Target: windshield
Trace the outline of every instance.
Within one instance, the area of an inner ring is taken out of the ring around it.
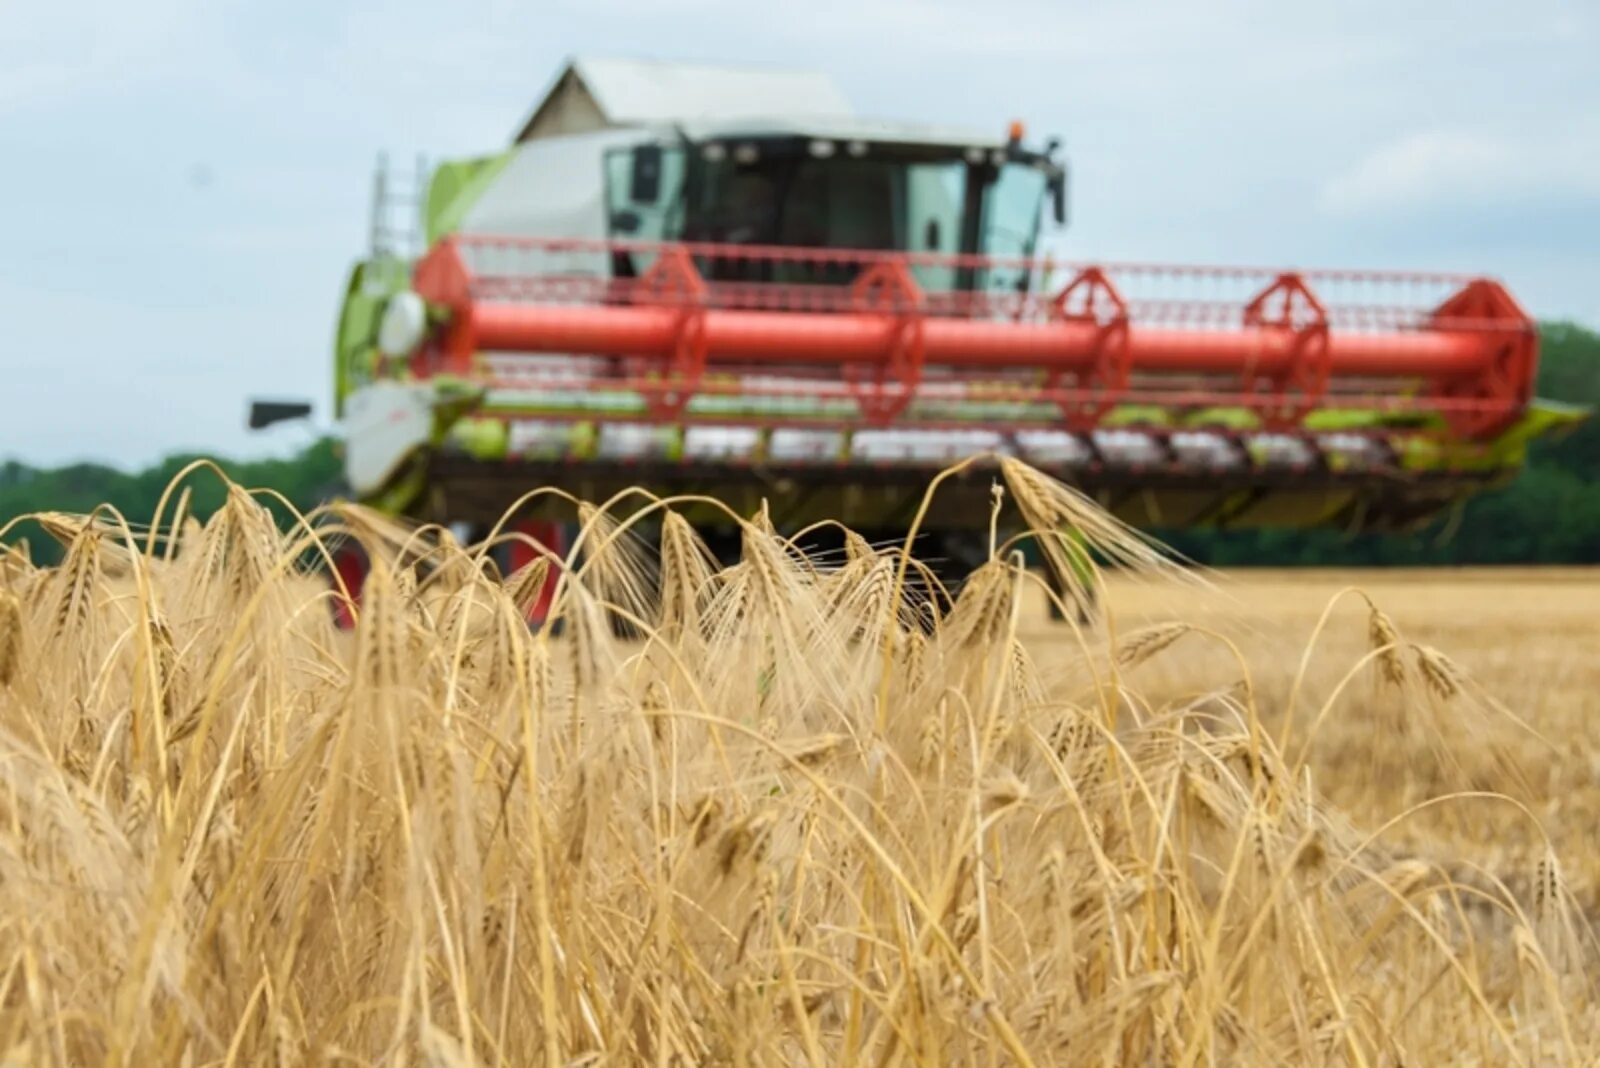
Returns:
[[[1038,168],[1008,163],[1000,171],[996,179],[985,191],[983,199],[980,249],[986,255],[1002,259],[1026,259],[1032,256],[1037,236],[1041,205],[1048,190],[1048,177]],[[991,292],[1025,290],[1028,271],[1021,265],[1004,263],[981,271],[978,287]]]
[[[668,213],[662,221],[681,222],[681,234],[663,233],[662,237],[719,243],[945,254],[972,253],[1006,257],[1031,256],[1049,180],[1043,168],[1027,162],[993,163],[987,153],[976,161],[952,148],[852,144],[849,150],[829,142],[779,142],[733,145],[705,145],[691,151],[681,214]],[[776,268],[773,264],[731,260],[714,265],[713,277],[749,280],[844,282],[855,268],[795,263]],[[962,270],[952,265],[917,264],[912,271],[921,285],[931,290],[1016,288],[1025,282],[1020,270]],[[620,185],[619,174],[607,184]]]

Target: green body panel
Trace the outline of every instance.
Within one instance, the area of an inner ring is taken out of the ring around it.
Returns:
[[[504,459],[509,452],[509,427],[500,419],[466,416],[448,430],[449,443],[474,459],[482,461],[492,461]]]
[[[360,384],[371,380],[377,372],[377,341],[379,321],[386,303],[392,295],[406,288],[410,282],[410,266],[396,258],[358,261],[351,270],[336,327],[334,393],[335,416],[343,416],[345,398]]]
[[[457,231],[465,215],[481,194],[513,157],[514,153],[510,151],[496,155],[442,163],[432,172],[423,209],[424,234],[430,246],[441,237]]]
[[[335,416],[342,416],[345,399],[354,388],[373,378],[377,369],[377,338],[379,322],[388,299],[410,285],[412,265],[394,257],[358,261],[353,267],[347,281],[336,328],[334,392]],[[468,210],[514,155],[510,151],[498,155],[438,164],[430,178],[422,214],[426,238],[430,246],[442,236],[455,231]]]
[[[387,484],[379,493],[362,501],[364,505],[384,513],[397,516],[411,512],[427,490],[428,484],[426,463],[413,462],[406,465],[398,476]]]

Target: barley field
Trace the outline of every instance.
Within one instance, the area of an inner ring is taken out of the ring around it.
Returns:
[[[177,483],[152,526],[132,530],[114,514],[39,517],[66,550],[59,568],[0,556],[0,1059],[8,1064],[834,1065],[1588,1065],[1600,1058],[1597,965],[1600,668],[1593,657],[1600,575],[1585,571],[1203,574],[1177,565],[1069,490],[1016,462],[1002,463],[996,530],[1031,528],[1071,599],[1100,586],[1092,625],[1048,620],[1049,586],[998,533],[991,561],[944,599],[920,563],[847,534],[843,554],[813,559],[749,516],[739,563],[720,568],[669,501],[570,502],[583,531],[562,568],[542,559],[507,577],[441,530],[413,530],[352,506],[332,506],[285,533],[243,488],[202,525]],[[374,560],[353,633],[334,629],[325,554],[354,538]],[[531,631],[523,614],[550,582],[560,626]],[[1086,543],[1108,567],[1091,581],[1076,555]]]
[[[1367,597],[1385,612],[1404,642],[1431,648],[1446,657],[1460,694],[1418,678],[1392,708],[1382,690],[1374,694],[1371,671],[1353,680],[1316,734],[1309,761],[1319,794],[1373,828],[1400,811],[1451,789],[1510,793],[1530,808],[1531,816],[1495,798],[1483,804],[1451,804],[1424,811],[1386,834],[1440,864],[1484,864],[1508,884],[1528,892],[1543,843],[1531,820],[1543,825],[1564,861],[1567,884],[1588,916],[1600,916],[1600,860],[1593,838],[1600,817],[1600,569],[1550,567],[1392,570],[1243,570],[1215,578],[1216,590],[1173,589],[1109,576],[1110,600],[1129,621],[1182,620],[1229,636],[1248,657],[1253,683],[1270,718],[1286,709],[1309,637],[1330,605],[1334,606],[1304,675],[1300,717],[1315,715],[1373,643]],[[1230,683],[1229,665],[1200,643],[1175,647],[1136,675],[1144,696],[1169,702]],[[1508,754],[1515,758],[1521,789],[1511,791],[1496,762]],[[1509,713],[1485,722],[1481,712],[1498,706]],[[1480,744],[1493,740],[1505,753]],[[1437,752],[1429,733],[1441,735]],[[1451,732],[1466,732],[1451,746]],[[1048,640],[1048,626],[1034,640]]]

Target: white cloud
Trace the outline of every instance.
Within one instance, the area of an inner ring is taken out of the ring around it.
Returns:
[[[1410,134],[1374,150],[1348,170],[1329,179],[1320,190],[1319,205],[1334,214],[1351,215],[1435,206],[1454,208],[1487,205],[1546,195],[1600,196],[1600,139],[1571,131],[1553,137],[1464,129],[1435,129]]]

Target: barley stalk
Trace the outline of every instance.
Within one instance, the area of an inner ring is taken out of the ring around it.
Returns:
[[[1533,678],[1521,707],[1581,739],[1598,679],[1587,658],[1548,656],[1485,612],[1490,654],[1471,683],[1446,653],[1471,620],[1408,604],[1406,637],[1370,602],[1365,636],[1329,634],[1305,667],[1276,640],[1304,632],[1287,595],[1260,642],[1193,581],[1157,549],[1060,483],[1008,459],[993,521],[993,551],[939,616],[917,563],[846,530],[842,556],[806,556],[765,508],[743,527],[740,562],[720,566],[687,519],[629,497],[576,508],[583,531],[571,560],[542,556],[502,580],[479,550],[352,505],[328,508],[310,526],[373,560],[354,633],[336,632],[306,528],[280,532],[256,498],[234,486],[203,524],[183,498],[162,552],[131,554],[113,513],[43,519],[66,553],[56,568],[0,555],[0,1051],[19,1063],[1077,1064],[1591,1063],[1600,1051],[1592,980],[1600,961],[1584,926],[1598,888],[1586,844],[1598,795],[1586,745],[1550,749],[1486,695]],[[1108,619],[1172,619],[1156,627],[1110,627],[1117,643],[1036,617],[1008,532],[1029,525],[1071,596],[1093,597]],[[1274,745],[1294,686],[1324,702],[1302,757]],[[1388,691],[1377,714],[1354,680],[1365,652]],[[528,609],[556,585],[553,626],[529,628]]]

